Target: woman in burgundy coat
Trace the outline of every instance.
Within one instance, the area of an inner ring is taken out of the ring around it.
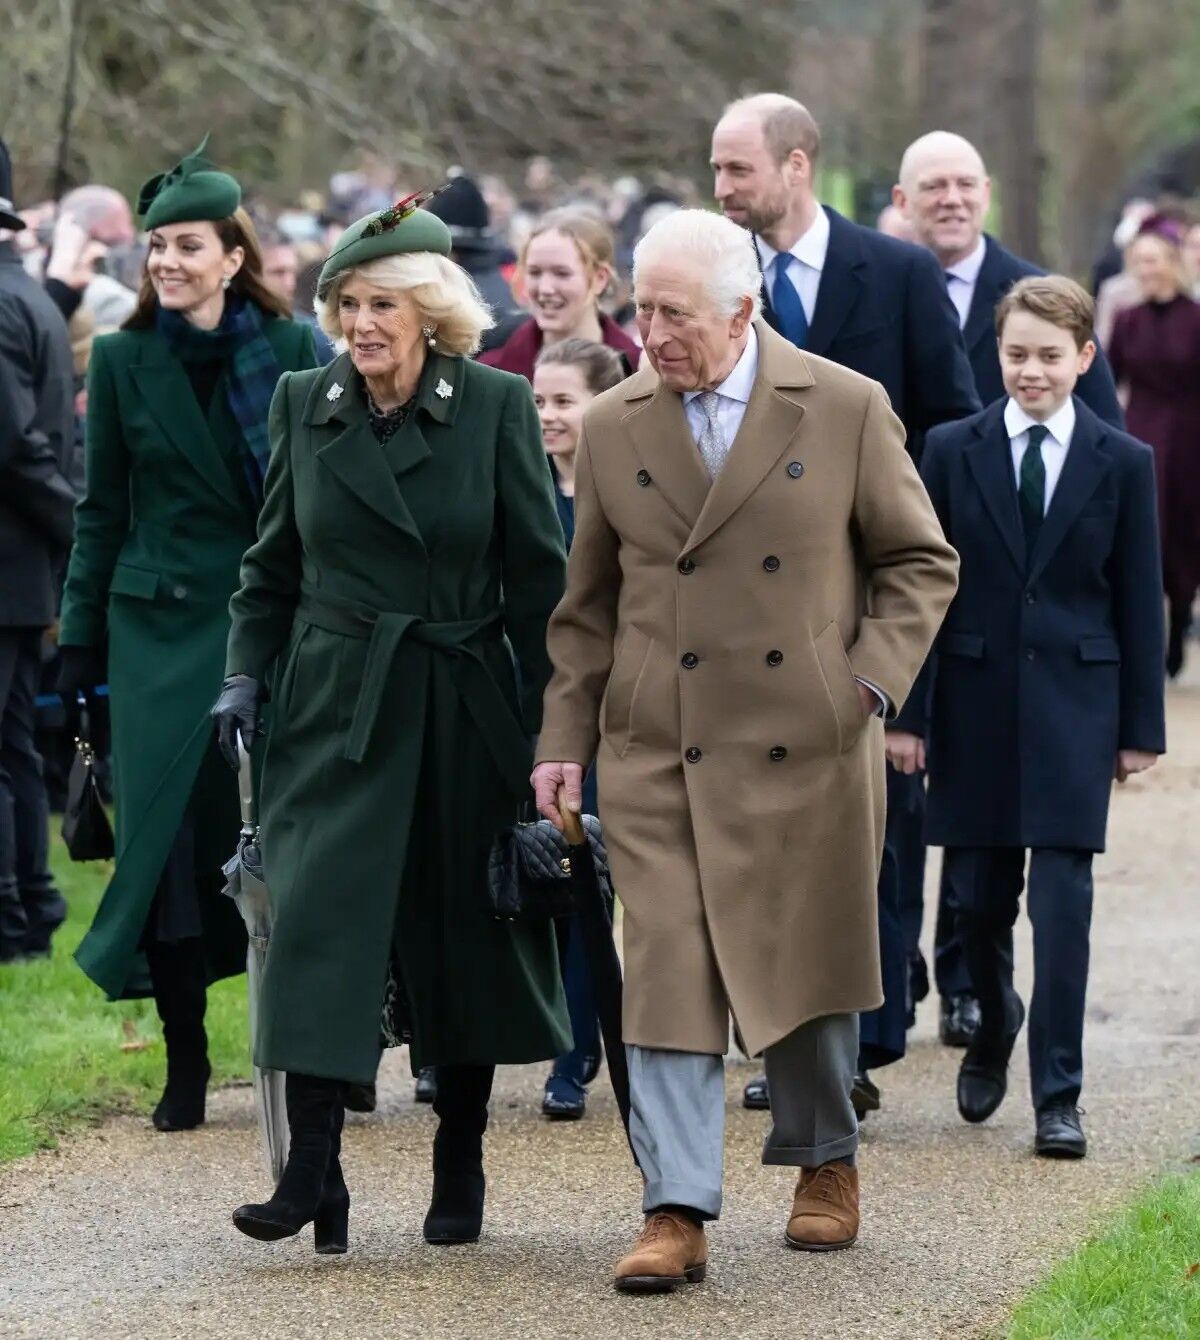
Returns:
[[[1164,581],[1169,610],[1169,631],[1166,667],[1171,678],[1180,672],[1193,601],[1200,584],[1200,305],[1191,299],[1182,257],[1182,227],[1174,221],[1157,216],[1147,220],[1127,252],[1127,265],[1140,284],[1144,301],[1118,315],[1107,351],[1117,380],[1128,391],[1127,420],[1128,431],[1152,446],[1155,454]]]
[[[542,346],[577,337],[609,346],[623,358],[627,375],[637,368],[641,350],[597,304],[613,278],[615,262],[612,235],[604,221],[583,210],[559,209],[545,214],[530,235],[521,255],[519,268],[532,316],[515,330],[504,346],[480,355],[480,362],[532,379],[535,362]]]

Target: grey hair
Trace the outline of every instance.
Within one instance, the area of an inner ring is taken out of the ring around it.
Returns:
[[[752,235],[722,215],[699,209],[682,209],[668,215],[650,228],[634,248],[633,269],[635,288],[640,268],[656,260],[686,256],[698,261],[704,269],[706,290],[713,305],[723,316],[733,316],[743,298],[750,298],[753,305],[751,316],[756,318],[762,311],[760,263]]]

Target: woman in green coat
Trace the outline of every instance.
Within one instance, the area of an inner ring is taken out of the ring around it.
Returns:
[[[203,1122],[209,1069],[204,1021],[207,983],[245,970],[246,938],[237,908],[221,892],[220,866],[236,849],[239,825],[237,789],[215,748],[209,710],[222,681],[230,595],[237,587],[240,558],[254,538],[268,453],[267,420],[271,395],[280,373],[315,365],[311,331],[291,319],[263,283],[261,254],[236,181],[201,158],[203,147],[145,185],[138,205],[151,239],[138,305],[122,330],[96,340],[89,368],[85,495],[79,506],[61,617],[62,692],[109,683],[115,772],[116,868],[91,928],[76,954],[83,970],[113,999],[154,994],[168,1055],[166,1087],[152,1119],[160,1131],[189,1129]]]
[[[226,688],[215,710],[226,757],[236,757],[235,732],[252,739],[269,677],[274,676],[260,804],[264,871],[275,914],[259,1009],[257,1064],[287,1072],[290,1160],[272,1200],[235,1210],[236,1226],[260,1240],[289,1236],[314,1219],[317,1250],[345,1250],[348,1197],[338,1162],[346,1084],[374,1081],[383,1036],[409,1041],[413,1067],[436,1066],[434,1189],[424,1234],[430,1242],[474,1241],[480,1233],[484,1194],[482,1140],[495,1065],[546,1059],[563,1051],[570,1038],[552,929],[497,921],[485,904],[489,844],[528,795],[531,737],[539,730],[541,695],[549,674],[544,631],[564,585],[564,549],[531,392],[525,380],[470,360],[490,319],[467,275],[449,260],[450,231],[428,211],[399,206],[352,224],[329,257],[317,286],[321,325],[347,349],[328,368],[283,377],[271,410],[272,457],[258,542],[246,555],[232,609]]]

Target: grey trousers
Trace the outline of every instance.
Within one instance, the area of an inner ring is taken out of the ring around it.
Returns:
[[[631,1096],[630,1137],[646,1181],[643,1208],[647,1213],[664,1204],[688,1206],[707,1218],[718,1218],[722,1201],[725,1089],[722,1056],[627,1046]],[[855,1155],[859,1129],[850,1097],[858,1050],[858,1020],[856,1014],[833,1014],[809,1021],[763,1052],[774,1121],[763,1148],[762,1163],[810,1168]]]

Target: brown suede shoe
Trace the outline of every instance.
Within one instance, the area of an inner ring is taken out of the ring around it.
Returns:
[[[785,1236],[786,1244],[794,1249],[818,1252],[848,1248],[856,1242],[859,1226],[859,1186],[857,1169],[836,1160],[815,1169],[802,1169],[797,1185],[792,1210]]]
[[[703,1228],[675,1211],[660,1210],[647,1215],[643,1230],[632,1251],[618,1263],[614,1283],[618,1291],[634,1293],[656,1293],[673,1292],[680,1284],[700,1282],[705,1278],[708,1254]]]

